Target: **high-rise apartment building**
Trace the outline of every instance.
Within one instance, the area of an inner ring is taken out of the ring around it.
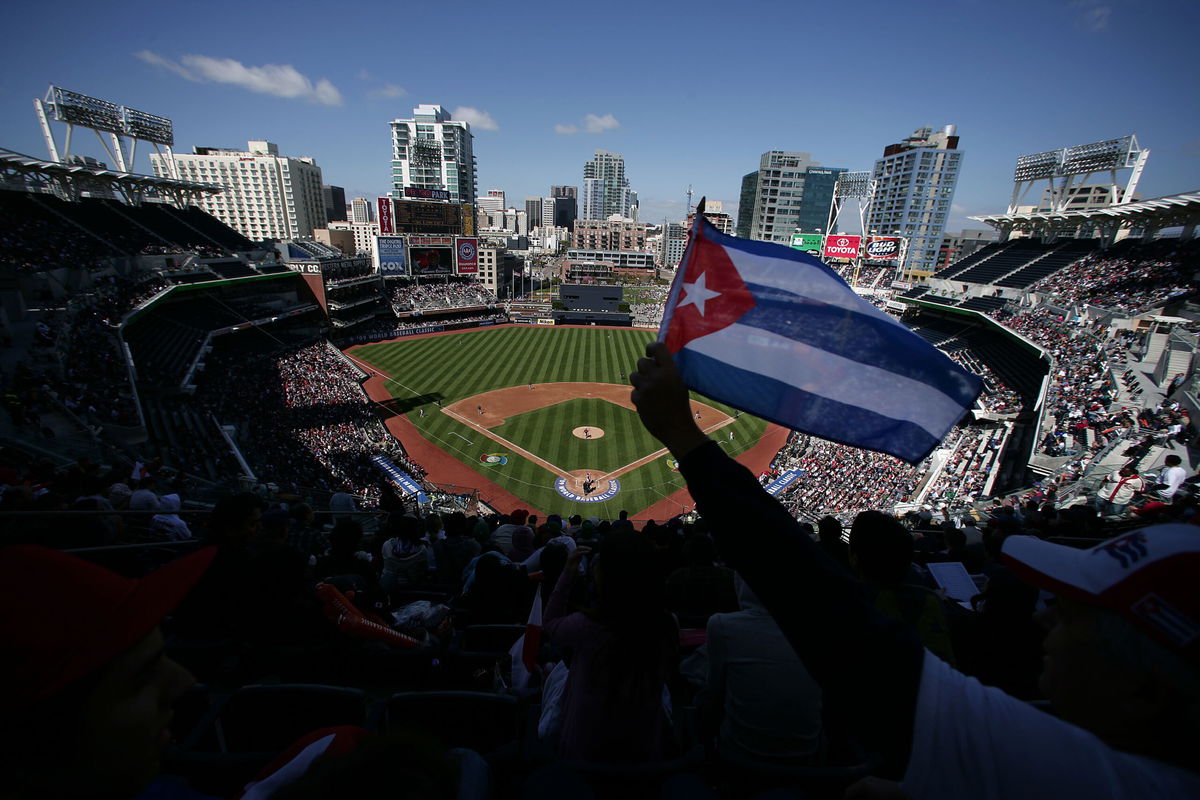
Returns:
[[[666,222],[663,227],[661,236],[659,253],[660,263],[665,268],[674,269],[679,265],[686,247],[689,226],[675,222]],[[711,219],[706,210],[705,217]]]
[[[954,125],[947,125],[936,133],[930,128],[920,128],[902,142],[886,146],[882,157],[875,162],[872,176],[875,182],[875,194],[867,220],[868,231],[880,234],[899,234],[908,238],[908,253],[905,266],[907,272],[932,272],[935,268],[961,165],[963,153],[957,149],[959,138]]]
[[[524,205],[529,225],[531,229],[542,225],[542,212],[543,198],[537,197],[526,197],[524,201]]]
[[[572,236],[572,247],[578,249],[624,251],[646,251],[647,228],[646,224],[615,216],[610,220],[594,220],[586,219],[577,221]]]
[[[577,186],[560,186],[556,185],[551,187],[550,197],[554,199],[554,215],[552,221],[543,216],[543,225],[551,225],[573,230],[575,221],[578,217],[578,197]]]
[[[743,177],[739,205],[737,231],[739,237],[789,244],[792,234],[798,231],[815,232],[825,229],[837,176],[846,169],[823,167],[806,152],[770,151],[760,156],[760,169]]]
[[[406,188],[447,192],[449,202],[474,204],[476,200],[476,165],[469,122],[451,120],[451,115],[439,105],[423,104],[414,109],[412,119],[397,119],[390,122],[392,141],[392,197],[403,200]]]
[[[328,185],[322,187],[323,199],[327,222],[347,221],[345,191],[343,187]]]
[[[366,198],[354,198],[351,203],[350,221],[357,224],[365,224],[373,222],[375,217],[374,204],[372,201]]]
[[[202,196],[197,202],[199,206],[251,240],[278,239],[282,240],[311,237],[313,230],[327,225],[321,171],[312,158],[280,157],[276,144],[265,141],[250,141],[246,151],[208,147],[195,147],[192,154],[175,154],[174,159],[181,179],[224,186],[222,194]],[[172,177],[164,156],[152,152],[150,159],[155,174],[160,177]]]
[[[631,189],[625,174],[624,156],[597,150],[593,159],[585,163],[583,177],[582,219],[604,220],[613,215],[637,220],[637,192]]]
[[[507,208],[504,190],[494,189],[489,189],[485,195],[480,195],[477,199],[475,208],[479,211],[490,213],[501,211]]]

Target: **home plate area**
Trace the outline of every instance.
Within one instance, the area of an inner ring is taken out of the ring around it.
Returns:
[[[569,473],[569,477],[558,477],[555,482],[555,489],[562,496],[573,501],[586,503],[601,502],[611,499],[620,491],[620,481],[615,478],[599,477],[596,472],[585,470],[577,470]]]

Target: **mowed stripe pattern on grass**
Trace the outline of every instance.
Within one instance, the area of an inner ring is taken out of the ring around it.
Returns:
[[[653,331],[507,326],[491,330],[400,340],[355,348],[352,355],[392,377],[387,387],[399,401],[413,403],[407,416],[429,441],[447,451],[473,470],[545,512],[575,512],[591,507],[597,514],[614,517],[621,508],[635,512],[659,501],[684,485],[662,457],[621,477],[621,492],[614,500],[599,504],[577,504],[562,497],[553,490],[553,476],[540,466],[509,451],[474,428],[438,411],[434,398],[443,405],[499,388],[549,382],[597,382],[627,385],[627,377],[654,336]],[[736,433],[736,442],[721,442],[734,456],[757,441],[767,423],[745,413],[728,428]],[[504,466],[482,464],[479,458],[489,453],[503,453],[511,457]],[[622,463],[628,463],[659,448],[656,442]],[[545,457],[565,469],[588,469],[593,465],[571,466],[563,461]],[[604,403],[630,415],[636,430],[647,436],[632,412]],[[568,450],[575,439],[568,428],[561,445]],[[711,405],[732,415],[734,410],[705,399]],[[530,448],[539,455],[545,450]]]
[[[625,466],[652,452],[661,449],[661,445],[641,425],[635,412],[601,399],[584,397],[515,416],[491,430],[497,435],[567,471],[586,469],[603,472],[610,472]],[[581,426],[592,426],[604,431],[603,437],[584,439],[574,435],[574,429]]]

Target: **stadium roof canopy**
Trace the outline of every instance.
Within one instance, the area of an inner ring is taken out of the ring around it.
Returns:
[[[221,186],[125,172],[81,164],[66,164],[38,159],[0,147],[0,183],[11,188],[28,189],[48,189],[62,199],[78,199],[84,191],[104,195],[119,193],[129,204],[138,204],[147,196],[164,198],[182,209],[203,195],[223,192]]]
[[[1090,209],[1035,213],[1018,213],[974,216],[970,218],[990,225],[1005,233],[1024,231],[1032,235],[1049,235],[1071,232],[1082,226],[1096,227],[1103,235],[1110,235],[1122,228],[1139,228],[1149,234],[1162,229],[1181,226],[1194,228],[1200,221],[1200,190],[1193,192]]]

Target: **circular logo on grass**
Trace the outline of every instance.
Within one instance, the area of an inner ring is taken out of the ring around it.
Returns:
[[[497,454],[484,454],[479,457],[480,462],[492,465],[504,465],[508,463],[507,455],[501,454]]]
[[[607,487],[602,491],[597,493],[581,494],[569,489],[566,479],[560,477],[555,480],[555,489],[562,497],[581,503],[594,503],[610,500],[620,492],[620,481],[614,478],[607,480]]]
[[[667,456],[665,460],[669,468],[674,472],[679,472],[679,462],[675,459],[669,456]]]

